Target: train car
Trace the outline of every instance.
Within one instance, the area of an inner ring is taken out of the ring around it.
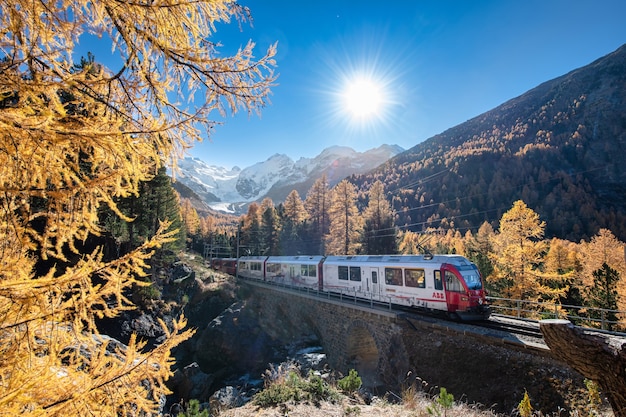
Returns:
[[[214,270],[218,271],[221,265],[221,259],[223,258],[211,258],[208,262],[209,266]]]
[[[225,273],[231,275],[236,275],[237,271],[237,262],[238,262],[236,258],[213,258],[218,260],[213,268],[214,269]]]
[[[230,275],[236,276],[237,272],[237,266],[238,260],[235,258],[226,258],[223,269],[224,272]]]
[[[322,277],[322,268],[323,256],[271,256],[266,260],[265,271],[265,280],[292,286],[314,289],[321,289]]]
[[[266,256],[245,256],[239,258],[237,264],[237,275],[246,278],[261,280],[265,280],[265,263],[268,257]]]
[[[356,256],[328,256],[323,263],[323,291],[352,294],[357,297],[430,310],[444,311],[463,320],[487,319],[490,314],[490,309],[486,303],[482,280],[476,266],[464,257],[456,255],[393,255],[375,256],[360,255]]]

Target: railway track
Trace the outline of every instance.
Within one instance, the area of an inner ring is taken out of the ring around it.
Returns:
[[[501,332],[505,332],[514,335],[529,337],[535,339],[543,340],[543,338],[538,321],[518,319],[499,315],[492,315],[489,320],[471,323],[471,325],[493,330]]]

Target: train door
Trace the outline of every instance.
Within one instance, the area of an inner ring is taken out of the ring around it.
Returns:
[[[290,265],[289,268],[289,278],[292,279],[296,277],[297,276],[296,267],[295,265]]]
[[[379,280],[379,268],[375,267],[376,268],[370,268],[370,273],[369,280],[373,297],[378,297],[379,293],[380,293]]]
[[[324,289],[324,285],[323,266],[323,260],[316,266],[317,270],[318,274],[317,273],[318,279],[318,287],[319,291],[323,291]]]
[[[462,283],[454,272],[445,268],[443,264],[441,272],[444,278],[447,309],[449,313],[453,313],[460,309],[466,303],[467,297],[466,291]]]

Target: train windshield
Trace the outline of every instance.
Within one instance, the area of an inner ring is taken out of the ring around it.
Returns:
[[[462,267],[458,268],[469,290],[477,290],[482,289],[482,284],[481,280],[480,275],[476,267],[472,265],[473,266]]]

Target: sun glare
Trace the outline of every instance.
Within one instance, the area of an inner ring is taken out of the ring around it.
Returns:
[[[380,86],[372,80],[362,78],[358,78],[349,82],[344,93],[345,106],[348,111],[353,117],[360,118],[364,118],[377,115],[381,109],[383,102],[383,96]]]
[[[333,137],[341,137],[342,144],[350,140],[378,142],[392,129],[397,129],[402,123],[398,120],[403,100],[403,91],[399,87],[404,67],[410,68],[399,57],[404,59],[405,53],[398,56],[383,46],[384,33],[373,36],[369,31],[348,43],[339,42],[337,47],[319,49],[319,55],[323,65],[319,65],[320,91],[324,98],[322,110],[319,114],[320,118],[331,130]]]

